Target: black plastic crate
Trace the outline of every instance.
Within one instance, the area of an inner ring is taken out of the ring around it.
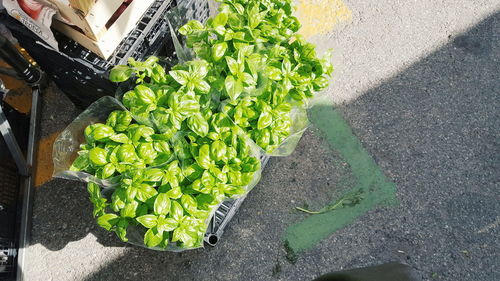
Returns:
[[[117,88],[116,84],[109,81],[106,76],[111,67],[118,64],[125,64],[129,56],[139,60],[150,55],[155,55],[169,57],[175,56],[167,19],[171,18],[172,24],[177,27],[191,19],[206,20],[209,15],[208,2],[203,0],[156,0],[142,17],[134,30],[130,32],[120,44],[110,58],[106,60],[89,51],[76,42],[55,31],[54,33],[59,44],[60,53],[54,50],[40,42],[39,38],[14,19],[4,14],[2,19],[19,42],[57,85],[72,101],[78,107],[85,108],[100,97],[107,95],[113,96]]]
[[[187,20],[195,19],[204,22],[208,19],[210,15],[210,11],[208,3],[209,2],[205,0],[199,1],[201,0],[178,0],[178,6],[183,10],[182,12]]]
[[[9,239],[13,239],[15,234],[15,225],[17,210],[17,204],[19,193],[19,178],[15,164],[13,162],[3,161],[0,164],[0,217],[0,238]]]
[[[17,251],[14,242],[9,240],[3,239],[0,238],[0,279],[4,280],[8,280],[15,277],[16,265]]]

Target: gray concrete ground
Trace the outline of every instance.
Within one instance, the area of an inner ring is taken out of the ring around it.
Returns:
[[[283,246],[283,235],[289,225],[306,217],[292,209],[305,203],[314,208],[322,206],[355,182],[344,159],[323,140],[317,129],[308,130],[294,153],[288,157],[271,159],[258,186],[252,191],[228,227],[220,244],[215,247],[179,253],[155,252],[121,243],[115,236],[97,227],[90,215],[91,209],[83,184],[55,179],[37,189],[34,208],[33,243],[28,252],[27,280],[308,280],[330,271],[396,261],[408,263],[423,280],[466,280],[489,281],[500,280],[500,204],[500,153],[499,149],[500,113],[500,5],[495,1],[425,1],[389,3],[382,1],[376,3],[345,1],[353,12],[353,21],[327,38],[329,46],[337,50],[334,59],[337,70],[330,98],[345,102],[337,107],[382,170],[397,186],[398,206],[373,209],[309,250],[299,253],[294,264]],[[53,91],[54,97],[44,101],[44,135],[64,128],[79,112],[59,92]]]

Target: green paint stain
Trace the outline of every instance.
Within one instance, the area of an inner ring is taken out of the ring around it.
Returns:
[[[309,249],[325,238],[329,237],[332,233],[354,221],[359,216],[379,205],[396,203],[396,185],[387,179],[371,157],[362,146],[358,138],[353,134],[351,129],[338,111],[334,109],[332,105],[327,102],[322,104],[316,104],[310,111],[310,122],[320,130],[331,149],[339,152],[346,162],[350,165],[352,174],[357,180],[357,185],[345,193],[362,192],[364,197],[355,205],[347,206],[324,213],[312,215],[303,220],[288,227],[285,236],[286,245],[294,253]],[[330,205],[335,204],[334,200]]]

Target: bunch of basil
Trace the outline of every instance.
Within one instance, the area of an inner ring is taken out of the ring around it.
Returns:
[[[293,5],[291,0],[222,0],[219,10],[219,14],[204,25],[197,21],[191,21],[178,31],[187,36],[186,45],[192,48],[198,57],[210,63],[209,81],[216,92],[222,93],[222,98],[228,98],[221,111],[229,115],[236,124],[245,130],[249,137],[267,153],[274,155],[273,151],[291,134],[292,108],[307,106],[307,101],[317,92],[327,88],[328,78],[333,70],[329,56],[318,58],[315,51],[315,46],[305,41],[297,32],[301,26],[298,19],[292,15]],[[285,152],[290,154],[294,148]]]
[[[218,15],[204,24],[192,20],[178,30],[186,37],[186,45],[195,51],[197,59],[176,65],[168,73],[158,62],[158,58],[152,56],[143,62],[130,59],[128,65],[115,66],[110,73],[110,81],[122,82],[135,78],[135,85],[120,97],[126,109],[111,112],[106,122],[89,125],[84,132],[86,143],[81,145],[81,151],[69,170],[87,172],[100,179],[111,179],[116,185],[111,192],[105,192],[95,183],[88,183],[88,189],[98,224],[109,231],[115,231],[123,241],[127,241],[130,231],[139,231],[146,247],[177,248],[187,249],[201,246],[208,221],[217,206],[226,198],[242,196],[260,180],[260,152],[272,154],[293,134],[294,123],[306,123],[296,122],[293,115],[294,108],[307,108],[309,98],[327,86],[332,67],[327,57],[320,59],[316,55],[314,46],[297,34],[300,24],[292,14],[293,6],[290,0],[223,0]]]

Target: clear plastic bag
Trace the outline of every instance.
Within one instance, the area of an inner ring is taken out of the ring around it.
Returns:
[[[283,139],[280,145],[271,151],[267,151],[261,147],[249,136],[251,134],[248,132],[245,133],[245,129],[242,128],[243,133],[247,138],[251,145],[260,151],[259,155],[266,156],[289,156],[294,150],[303,134],[309,126],[309,122],[307,112],[307,107],[304,105],[293,104],[289,113],[291,121],[290,125],[289,134],[285,139]],[[223,111],[225,106],[230,100],[226,100],[221,102],[220,106],[220,110]],[[235,120],[228,118],[234,123],[232,124],[236,124]]]
[[[71,171],[70,168],[77,157],[80,150],[80,145],[85,143],[84,131],[87,126],[97,123],[105,123],[110,113],[116,110],[127,110],[114,97],[105,96],[93,103],[72,122],[66,128],[57,138],[53,146],[53,155],[54,170],[53,177],[61,178],[86,182],[93,182],[104,187],[110,187],[116,185],[118,180],[116,177],[109,179],[100,179],[91,174],[81,171]]]
[[[307,129],[309,125],[309,121],[307,115],[307,111],[305,107],[298,106],[294,106],[290,112],[291,120],[290,135],[284,139],[280,145],[271,152],[264,152],[265,155],[270,156],[289,156],[295,149],[302,136]]]

